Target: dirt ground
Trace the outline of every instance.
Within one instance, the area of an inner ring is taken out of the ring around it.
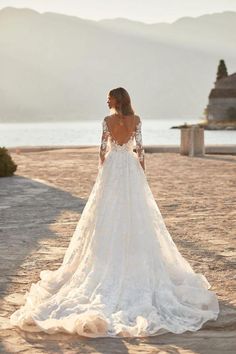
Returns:
[[[220,314],[217,321],[209,321],[197,332],[187,332],[177,335],[170,333],[153,337],[139,338],[104,338],[94,339],[63,334],[51,335],[40,333],[30,334],[11,327],[8,316],[22,303],[23,295],[30,287],[31,283],[39,280],[39,272],[44,269],[56,269],[61,263],[64,254],[96,178],[99,152],[95,149],[62,149],[48,151],[13,153],[10,154],[19,167],[13,177],[0,178],[0,353],[84,353],[102,353],[106,354],[127,353],[168,353],[231,354],[236,353],[236,155],[206,155],[202,157],[194,157],[182,156],[177,153],[146,153],[146,175],[153,193],[172,237],[180,251],[196,271],[204,274],[212,286],[211,290],[216,291],[220,304]]]

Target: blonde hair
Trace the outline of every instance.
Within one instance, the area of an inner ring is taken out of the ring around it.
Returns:
[[[135,114],[133,107],[132,109],[131,101],[130,97],[127,91],[123,87],[120,87],[110,90],[109,95],[115,98],[117,103],[116,107],[114,108],[115,112],[116,113],[124,115],[131,115]]]

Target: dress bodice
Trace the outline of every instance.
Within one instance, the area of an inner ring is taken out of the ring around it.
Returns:
[[[133,152],[134,146],[134,138],[136,142],[136,143],[135,147],[138,158],[141,163],[144,163],[144,159],[145,153],[144,148],[142,142],[142,136],[141,127],[142,123],[140,118],[141,117],[137,116],[138,119],[135,128],[134,126],[134,131],[130,133],[130,136],[126,143],[120,144],[116,141],[108,127],[108,125],[106,119],[107,117],[104,118],[102,125],[102,133],[100,149],[100,156],[99,167],[101,162],[105,159],[106,152],[108,147],[110,152],[111,151],[128,152]]]

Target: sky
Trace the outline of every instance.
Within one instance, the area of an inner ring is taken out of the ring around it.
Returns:
[[[47,12],[53,12],[71,15],[87,19],[98,20],[108,18],[122,17],[137,21],[148,23],[164,22],[171,23],[182,17],[188,16],[195,17],[205,14],[216,13],[226,11],[236,11],[236,0],[0,0],[0,9],[8,6],[21,8],[24,7],[34,9],[40,13]]]

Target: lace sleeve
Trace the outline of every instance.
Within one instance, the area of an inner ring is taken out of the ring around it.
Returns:
[[[145,150],[144,149],[142,141],[142,130],[141,132],[142,123],[139,117],[139,121],[137,125],[136,126],[135,134],[136,146],[136,150],[138,157],[139,161],[144,165]]]
[[[105,156],[107,148],[107,144],[109,133],[105,117],[102,124],[102,133],[100,149],[99,156],[99,166],[101,166],[105,159]]]

